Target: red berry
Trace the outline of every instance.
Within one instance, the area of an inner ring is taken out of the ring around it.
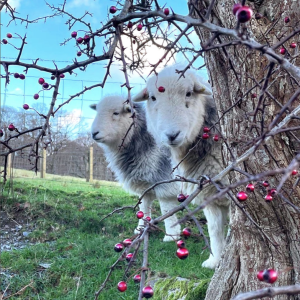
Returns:
[[[131,258],[132,260],[133,254],[134,253],[128,253],[126,256],[126,261],[129,262],[130,262]]]
[[[142,30],[143,26],[142,24],[138,24],[137,26],[137,30],[140,31]]]
[[[25,75],[23,74],[19,74],[19,78],[22,80],[26,79],[25,78]]]
[[[268,181],[263,181],[263,183],[262,183],[264,187],[268,187],[270,185]]]
[[[82,55],[82,52],[78,51],[77,54],[78,57]]]
[[[288,16],[286,17],[285,17],[284,21],[285,23],[289,23],[290,22],[290,18]]]
[[[143,288],[142,291],[142,297],[147,298],[147,299],[152,297],[153,295],[153,290],[151,286],[147,286]]]
[[[246,190],[249,192],[253,192],[255,188],[254,184],[253,183],[249,183],[246,187]]]
[[[182,193],[177,195],[177,200],[180,202],[184,202],[185,201],[187,197],[183,194]]]
[[[151,217],[149,216],[148,215],[145,219],[149,222],[151,221]]]
[[[133,279],[135,283],[139,283],[141,280],[141,275],[140,274],[136,274],[133,278]]]
[[[268,192],[269,195],[273,196],[277,194],[277,190],[273,188],[272,190],[271,188]]]
[[[42,85],[45,81],[44,78],[39,78],[38,83]]]
[[[90,36],[89,35],[85,35],[83,39],[85,44],[87,44],[90,40]]]
[[[170,12],[168,8],[166,8],[164,9],[164,13],[167,17],[168,16]]]
[[[182,233],[185,237],[189,237],[191,234],[191,229],[187,227],[188,228],[184,228],[182,232]]]
[[[20,74],[19,76],[19,73],[14,73],[14,78],[19,78]]]
[[[158,91],[162,93],[165,92],[165,88],[162,86],[161,85],[158,89]]]
[[[247,200],[248,196],[246,192],[242,191],[241,191],[239,192],[238,192],[236,196],[239,201],[243,201]]]
[[[24,104],[23,107],[23,109],[28,110],[29,109],[29,105],[28,104]]]
[[[7,33],[6,37],[7,35],[7,38],[12,38],[12,34],[11,33]]]
[[[55,78],[55,76],[53,74],[51,77],[51,80],[54,80]]]
[[[264,276],[263,278],[264,270],[262,270],[257,273],[257,277],[259,281],[264,281]]]
[[[83,42],[83,38],[81,37],[79,37],[76,39],[77,43],[81,44]]]
[[[3,44],[7,44],[8,43],[6,39],[3,39],[2,42]]]
[[[130,246],[132,242],[131,239],[125,239],[123,242],[124,246],[126,247]]]
[[[117,286],[119,291],[121,292],[125,292],[127,290],[127,286],[126,282],[122,281],[120,281]]]
[[[59,76],[60,78],[64,78],[66,76],[64,74],[60,74]]]
[[[116,13],[117,9],[115,6],[111,6],[109,11],[111,11],[109,12],[113,14]]]
[[[43,89],[45,89],[49,88],[49,84],[46,82],[44,82],[42,86],[43,86]]]
[[[0,137],[2,137],[4,135],[3,130],[0,129]]]
[[[202,138],[203,139],[208,139],[209,138],[209,134],[207,133],[203,133]]]
[[[256,93],[252,93],[251,96],[251,98],[256,98],[257,96],[257,94]]]
[[[215,142],[219,141],[219,137],[216,133],[213,138],[213,139]]]
[[[232,11],[235,16],[236,12],[243,6],[239,3],[235,3],[233,6]]]
[[[15,127],[12,123],[8,126],[8,130],[11,131],[15,130]]]
[[[253,12],[251,8],[247,6],[242,6],[237,10],[236,15],[237,20],[241,23],[244,23],[250,20],[253,14]]]
[[[180,240],[176,242],[178,248],[184,248],[185,246],[185,242],[182,240]]]
[[[33,98],[36,100],[39,98],[39,94],[34,94]]]
[[[130,20],[127,25],[127,26],[130,30],[133,26],[133,24]]]
[[[265,201],[267,202],[271,202],[273,199],[272,195],[271,194],[267,194],[265,197]]]
[[[297,170],[293,170],[291,173],[291,175],[295,176],[296,174],[297,176],[298,172]]]
[[[71,37],[74,38],[76,38],[77,34],[77,32],[75,31],[71,33]]]
[[[114,247],[114,251],[117,252],[121,252],[124,248],[124,247],[121,243],[117,243]]]
[[[290,48],[296,48],[297,44],[294,42],[290,44]]]
[[[278,273],[273,269],[267,269],[269,270],[264,270],[263,275],[263,280],[268,283],[272,283],[271,284],[275,282],[276,281],[278,277]]]
[[[209,127],[204,127],[203,130],[204,134],[205,133],[211,132],[210,131]]]
[[[281,49],[280,47],[280,52],[283,56],[286,52],[286,49],[282,47]]]
[[[140,219],[144,217],[144,213],[142,211],[138,211],[136,214],[137,218]]]
[[[177,248],[176,254],[179,259],[186,259],[188,257],[189,253],[187,249],[185,248],[179,248],[178,250]]]

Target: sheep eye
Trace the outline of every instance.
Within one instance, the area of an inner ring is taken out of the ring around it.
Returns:
[[[193,94],[191,92],[187,92],[186,95],[186,97],[189,97]]]
[[[152,96],[151,95],[151,99],[154,101],[156,101],[156,97]]]
[[[119,112],[114,112],[113,115],[119,115]]]

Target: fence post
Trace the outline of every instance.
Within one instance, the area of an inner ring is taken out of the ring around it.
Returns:
[[[7,159],[6,174],[6,178],[9,178],[11,175],[12,159],[12,154],[10,154],[12,153],[8,154]]]
[[[46,149],[42,149],[41,167],[41,170],[40,174],[41,178],[45,178],[46,176]]]
[[[88,157],[87,165],[86,180],[88,182],[93,182],[93,147],[91,147],[89,148]]]

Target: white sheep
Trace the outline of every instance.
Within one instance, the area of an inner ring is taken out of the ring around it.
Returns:
[[[213,141],[211,137],[206,140],[201,140],[204,126],[209,127],[213,126],[217,120],[217,113],[210,85],[206,82],[193,71],[189,70],[182,77],[175,71],[181,67],[177,65],[164,68],[158,75],[150,77],[147,83],[147,87],[134,97],[134,101],[142,101],[147,99],[146,114],[148,129],[155,138],[157,144],[167,146],[170,148],[174,164],[180,162],[191,148],[195,147],[183,162],[179,165],[179,175],[189,178],[197,179],[204,175],[212,177],[219,173],[222,169],[222,160],[221,143]],[[208,259],[201,266],[214,269],[217,265],[220,259],[225,243],[225,225],[227,221],[229,206],[229,201],[226,199],[220,199],[204,208],[204,213],[206,217],[210,239],[210,244],[212,253]],[[209,185],[199,195],[194,202],[199,205],[203,199],[215,193],[215,186]],[[189,194],[195,189],[195,185],[187,183],[185,193]]]
[[[129,131],[121,148],[122,141],[132,123],[132,114],[130,106],[124,102],[126,99],[119,95],[105,96],[97,105],[91,105],[91,108],[96,109],[97,113],[92,125],[92,137],[103,149],[110,168],[115,174],[118,180],[128,192],[135,194],[139,196],[148,188],[156,182],[173,179],[172,175],[170,153],[167,148],[158,148],[152,135],[148,133],[145,117],[144,105],[140,104],[135,104],[135,124]],[[144,217],[151,216],[151,206],[154,199],[158,199],[162,214],[167,212],[178,205],[177,199],[176,195],[179,193],[180,187],[177,182],[170,184],[163,184],[156,187],[144,196],[142,202],[139,206],[140,210],[144,212]],[[177,221],[176,214],[165,220],[166,234],[163,241],[172,241],[180,238],[180,224],[173,226]],[[138,233],[140,228],[144,227],[144,221],[141,219],[135,232]]]

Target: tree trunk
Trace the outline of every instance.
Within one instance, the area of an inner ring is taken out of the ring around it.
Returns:
[[[230,218],[230,233],[219,267],[217,268],[207,291],[206,300],[217,299],[229,300],[238,293],[259,289],[271,285],[258,281],[256,276],[259,270],[273,268],[279,272],[278,280],[272,286],[280,286],[300,283],[300,211],[287,204],[280,195],[274,196],[273,201],[268,203],[263,199],[267,193],[260,181],[255,184],[255,190],[243,204],[245,210],[260,227],[260,229],[232,202]],[[253,145],[253,141],[263,133],[281,108],[281,104],[285,104],[300,85],[276,64],[273,69],[274,73],[269,80],[268,91],[264,96],[261,108],[255,121],[252,113],[257,105],[259,97],[251,98],[252,93],[260,94],[260,88],[256,87],[249,93],[249,89],[256,86],[256,82],[263,85],[270,63],[261,53],[241,45],[220,48],[205,52],[205,60],[220,116],[232,106],[235,106],[227,112],[221,120],[221,125],[224,137],[235,158],[238,157]],[[272,46],[291,32],[299,23],[300,8],[298,1],[265,0],[245,3],[253,8],[254,14],[258,12],[265,17],[257,20],[253,17],[251,21],[241,26],[247,28],[247,33],[258,42]],[[274,169],[287,167],[299,151],[299,140],[300,130],[278,134],[261,145],[251,157],[237,167],[251,174],[257,174]],[[233,1],[217,0],[211,16],[212,22],[222,27],[233,28],[237,25],[232,12]],[[293,187],[297,180],[298,176],[290,176],[283,186],[280,193],[293,204],[300,208],[300,186]],[[201,40],[205,46],[214,34],[199,28],[195,29]],[[193,3],[200,12],[204,13],[210,1],[189,0],[191,10]],[[300,43],[298,34],[284,44],[289,55],[295,55],[298,50],[288,48],[291,42]],[[276,188],[282,177],[280,174],[263,178],[270,182],[270,187]],[[224,142],[223,152],[225,165],[234,160]],[[244,177],[240,172],[230,172],[230,181],[235,182]],[[300,299],[299,296],[275,296],[275,299]],[[230,37],[220,36],[218,43],[227,43],[231,41]],[[299,126],[299,119],[294,119],[288,126]],[[295,65],[300,66],[299,57],[292,61]],[[294,101],[293,108],[299,105],[299,98]],[[290,16],[290,22],[286,24],[283,19]],[[245,190],[245,186],[241,186],[237,190]]]

